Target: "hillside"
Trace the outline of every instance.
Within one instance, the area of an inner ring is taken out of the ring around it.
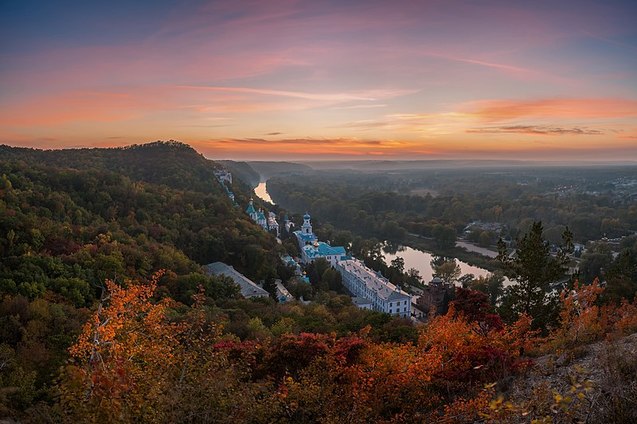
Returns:
[[[111,298],[111,287],[131,288],[156,283],[152,303],[170,303],[170,320],[180,319],[197,298],[206,305],[208,316],[231,339],[255,339],[285,331],[337,332],[342,335],[374,322],[377,337],[402,339],[394,329],[405,327],[380,314],[358,310],[347,298],[323,293],[314,305],[278,305],[269,299],[251,301],[240,298],[237,286],[226,278],[206,276],[202,265],[217,261],[226,262],[255,281],[264,280],[272,284],[275,278],[288,279],[290,271],[280,265],[279,255],[285,252],[272,236],[253,223],[240,206],[234,205],[212,173],[219,165],[204,158],[188,146],[174,142],[157,142],[146,145],[112,149],[88,149],[47,151],[0,146],[0,418],[25,416],[25,411],[38,405],[51,406],[58,393],[59,368],[70,360],[69,351],[99,303]],[[236,176],[232,188],[240,205],[245,205],[252,194]],[[306,284],[295,291],[307,299],[314,298],[313,288]]]
[[[70,253],[53,246],[61,226],[69,227],[66,243],[85,243],[105,232],[121,233],[127,245],[131,239],[140,240],[141,235],[150,242],[176,249],[201,265],[219,260],[231,262],[256,279],[260,266],[246,263],[247,251],[252,246],[261,250],[262,263],[266,255],[269,263],[274,257],[275,243],[273,238],[263,232],[238,208],[234,207],[212,173],[220,166],[206,159],[188,146],[177,142],[157,142],[145,145],[122,148],[65,150],[47,151],[0,146],[0,172],[10,190],[5,187],[3,207],[7,210],[2,223],[4,232],[13,231],[21,242],[32,241],[34,230],[40,231],[42,253]],[[237,184],[235,191],[238,203],[245,205],[250,195]],[[155,263],[159,266],[172,265]]]
[[[637,302],[612,303],[598,284],[576,287],[556,304],[559,320],[541,336],[531,329],[532,319],[522,314],[504,323],[483,293],[459,288],[448,312],[423,325],[378,312],[360,309],[327,280],[334,270],[317,262],[307,269],[315,284],[293,281],[290,270],[280,266],[278,257],[285,249],[231,202],[212,172],[219,167],[184,144],[159,142],[126,148],[47,151],[0,146],[0,314],[0,417],[27,423],[52,422],[212,422],[296,423],[317,422],[524,422],[528,417],[559,422],[587,415],[593,404],[570,412],[561,407],[578,406],[562,392],[572,390],[564,385],[545,386],[542,379],[552,382],[564,374],[547,364],[582,359],[590,352],[619,350],[599,342],[607,337],[617,341],[637,330]],[[201,265],[216,261],[228,262],[254,280],[282,279],[298,299],[281,304],[270,299],[244,300],[228,279],[205,276]],[[623,372],[617,387],[634,387],[634,364],[613,359],[592,383],[574,379],[575,394],[593,402],[613,373]],[[611,421],[633,405],[620,392],[607,397],[615,409],[604,409]],[[251,196],[249,189],[237,179],[232,187],[241,205]],[[526,383],[549,389],[523,392]],[[593,369],[602,360],[589,360]]]
[[[227,160],[223,160],[218,163],[220,163],[229,170],[251,188],[253,188],[257,186],[261,180],[261,177],[259,173],[251,167],[249,163],[245,162],[240,162]]]
[[[4,145],[0,146],[0,157],[4,160],[20,160],[30,164],[38,164],[58,168],[67,168],[79,170],[93,170],[108,171],[127,176],[134,181],[144,181],[149,183],[166,185],[172,188],[183,190],[220,193],[214,179],[213,171],[221,166],[205,158],[191,147],[183,143],[170,141],[166,142],[156,142],[119,148],[108,148],[52,150],[44,150],[25,148],[17,148]]]

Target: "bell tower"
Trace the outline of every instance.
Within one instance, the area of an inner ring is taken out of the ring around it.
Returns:
[[[301,229],[303,235],[313,235],[312,227],[309,213],[305,212],[307,213],[303,216],[304,221],[302,226]]]

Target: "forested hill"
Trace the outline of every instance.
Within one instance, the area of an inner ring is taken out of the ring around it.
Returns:
[[[0,282],[11,291],[33,296],[51,289],[50,282],[61,276],[80,279],[82,288],[61,288],[57,291],[85,291],[87,296],[75,296],[79,302],[90,302],[92,295],[83,285],[97,284],[105,278],[143,277],[159,268],[169,269],[179,274],[201,271],[199,265],[217,261],[229,262],[254,279],[274,276],[277,259],[275,239],[254,224],[240,208],[233,205],[212,173],[219,165],[206,159],[187,145],[174,142],[157,142],[149,144],[124,148],[59,150],[48,151],[0,146],[0,231],[8,236],[0,242]],[[250,195],[237,185],[235,192],[238,202],[244,205]]]
[[[0,145],[0,159],[5,160],[21,160],[31,164],[38,164],[61,168],[69,168],[79,170],[94,170],[109,171],[127,176],[131,179],[166,185],[173,188],[193,191],[214,192],[219,192],[219,186],[214,183],[214,172],[220,165],[205,158],[191,147],[183,143],[172,141],[164,142],[158,141],[152,143],[116,148],[90,148],[57,150],[43,150],[27,148],[17,148],[4,145]]]
[[[259,173],[254,169],[246,162],[239,162],[228,160],[224,160],[219,162],[234,174],[236,176],[244,182],[251,187],[255,187],[260,183],[261,177]]]

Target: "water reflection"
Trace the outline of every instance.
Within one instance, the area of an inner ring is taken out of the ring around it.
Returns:
[[[415,268],[419,273],[422,278],[424,283],[430,282],[433,277],[433,270],[431,266],[431,262],[434,257],[431,253],[414,249],[406,246],[386,245],[383,249],[386,264],[391,266],[391,261],[397,257],[401,257],[405,264],[404,266],[405,272],[411,268]],[[457,259],[456,262],[460,267],[462,275],[469,274],[473,274],[476,278],[481,276],[485,277],[491,273],[487,270],[466,263]]]
[[[275,203],[271,198],[267,190],[266,186],[267,182],[260,182],[256,188],[255,187],[254,191],[256,195],[257,196],[263,200],[272,204],[276,204]]]

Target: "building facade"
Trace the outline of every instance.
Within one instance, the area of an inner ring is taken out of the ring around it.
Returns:
[[[307,212],[303,217],[304,221],[301,229],[294,232],[298,242],[299,248],[301,252],[301,262],[306,264],[310,263],[319,258],[325,258],[334,268],[338,261],[347,258],[346,249],[341,246],[333,246],[324,242],[320,242],[312,230],[311,217]]]
[[[341,273],[343,283],[354,297],[366,299],[371,306],[371,309],[402,317],[409,318],[411,315],[411,296],[393,284],[379,273],[375,272],[363,264],[362,261],[353,258],[338,261],[335,268]]]

